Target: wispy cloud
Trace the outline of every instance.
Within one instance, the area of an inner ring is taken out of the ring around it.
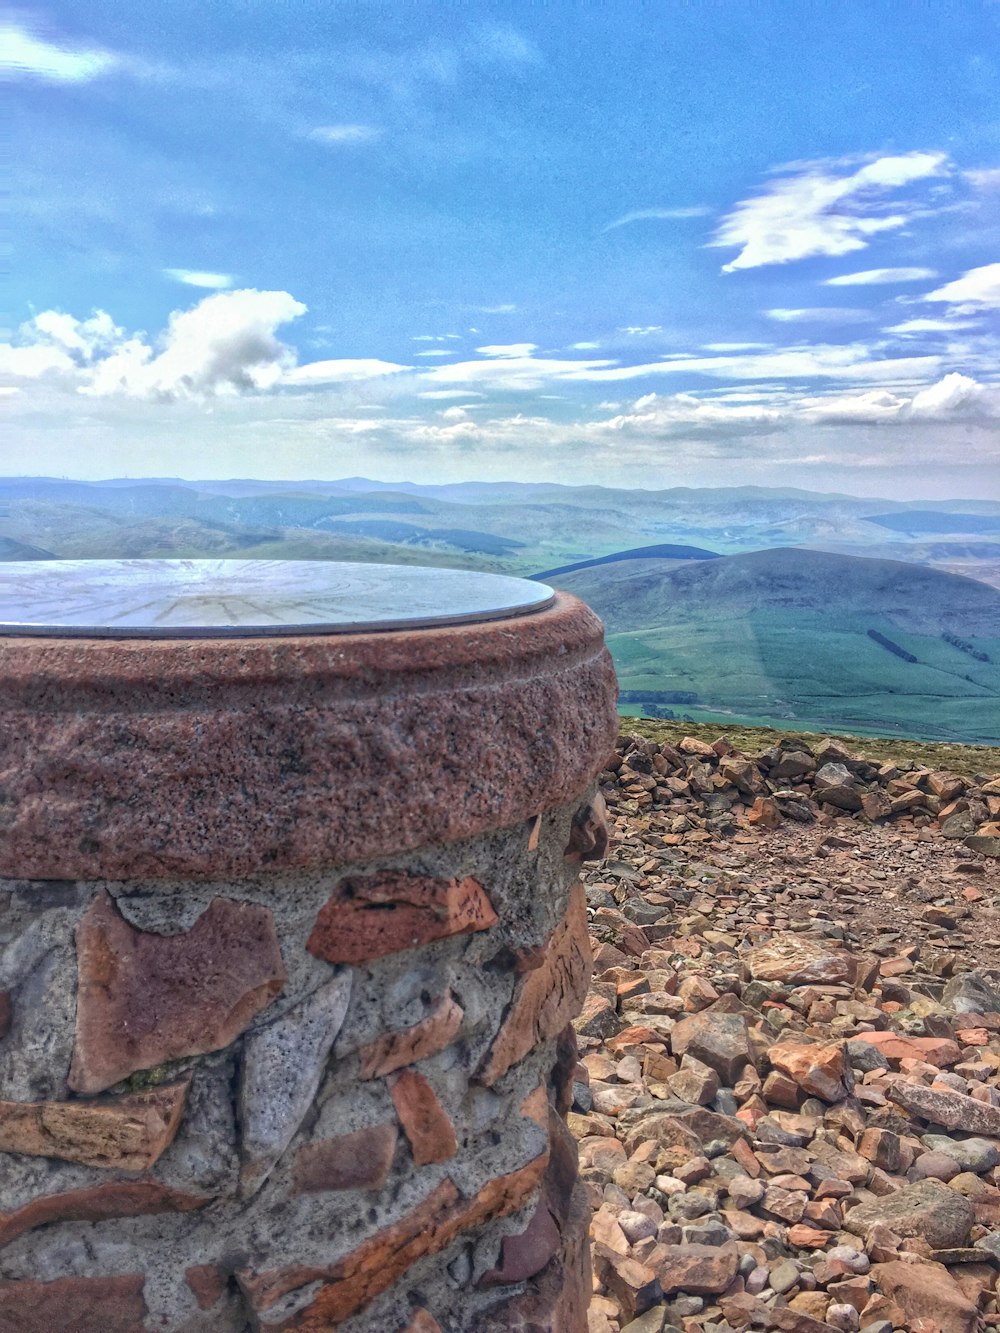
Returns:
[[[350,147],[377,142],[383,136],[383,130],[375,126],[359,123],[345,123],[319,126],[310,131],[307,137],[316,143],[333,147]]]
[[[954,421],[991,423],[1000,418],[1000,389],[959,373],[950,373],[924,388],[905,394],[882,388],[766,399],[758,402],[728,402],[692,394],[647,394],[602,425],[605,429],[627,435],[670,439],[703,434],[718,437],[773,434],[796,426],[897,425]]]
[[[57,83],[75,84],[85,82],[111,72],[120,64],[119,57],[107,51],[57,43],[40,36],[21,24],[10,22],[0,25],[0,71],[8,78],[35,78]]]
[[[472,44],[472,49],[478,58],[487,63],[494,63],[513,71],[541,64],[542,56],[537,46],[519,30],[506,22],[482,26],[475,33]]]
[[[872,321],[875,317],[873,312],[859,308],[837,307],[822,307],[788,308],[779,307],[767,309],[762,312],[767,317],[776,321],[788,323],[810,323],[849,324]]]
[[[504,303],[493,306],[483,306],[473,307],[477,313],[488,314],[505,314],[517,312],[517,304],[509,303]]]
[[[231,287],[233,283],[233,276],[223,273],[175,268],[167,268],[163,270],[165,276],[177,282],[193,287],[205,289],[221,290]]]
[[[712,212],[708,206],[698,205],[697,206],[664,208],[651,208],[632,211],[616,219],[601,229],[604,233],[635,222],[665,220],[685,220],[707,216]]]
[[[1000,309],[1000,262],[972,269],[959,278],[927,294],[923,299],[932,302],[948,302],[960,314],[972,313],[981,309]]]
[[[363,381],[413,369],[408,366],[371,358],[325,360],[311,363],[286,371],[282,378],[282,383],[295,386],[312,386]]]
[[[769,348],[772,344],[763,342],[715,342],[703,345],[703,350],[724,353],[763,350]]]
[[[874,269],[848,274],[840,275],[824,280],[824,285],[836,287],[847,286],[864,286],[903,283],[930,280],[937,276],[936,270],[922,267],[891,267]]]
[[[723,267],[723,273],[789,262],[815,256],[837,256],[865,249],[875,235],[904,227],[916,210],[910,201],[899,201],[887,212],[885,197],[919,180],[947,174],[950,168],[947,155],[939,152],[914,152],[873,159],[847,173],[842,164],[819,162],[806,164],[797,170],[783,169],[783,174],[758,194],[738,203],[722,220],[710,245],[716,247],[739,247],[738,256]]]
[[[969,329],[975,327],[975,321],[959,319],[913,318],[887,328],[886,333],[909,335],[932,333],[951,334],[958,330]]]
[[[475,350],[481,355],[492,358],[516,358],[529,357],[537,349],[537,345],[532,343],[516,343],[514,344],[490,345],[480,347]]]
[[[966,171],[963,175],[973,188],[982,191],[993,191],[1000,190],[1000,168],[986,168]]]

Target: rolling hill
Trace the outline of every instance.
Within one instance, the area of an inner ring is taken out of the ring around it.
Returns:
[[[797,546],[929,563],[927,523],[939,522],[952,544],[971,545],[982,532],[1000,527],[1000,503],[967,500],[914,504],[785,488],[676,488],[656,490],[500,482],[466,482],[434,486],[380,483],[359,477],[330,481],[273,482],[244,479],[189,482],[171,478],[93,482],[25,477],[0,480],[0,536],[64,557],[179,554],[244,555],[260,550],[289,557],[425,561],[524,574],[558,570],[649,546],[680,547],[728,555],[763,548]],[[962,557],[963,573],[995,575],[997,560],[970,550]]]
[[[692,718],[877,733],[994,744],[1000,741],[1000,591],[971,579],[897,561],[874,560],[807,550],[777,549],[680,564],[635,560],[607,563],[550,579],[554,584],[586,599],[605,620],[622,687],[639,712],[653,711],[667,693],[696,699],[683,709]]]
[[[545,579],[600,565],[638,559],[650,559],[678,561],[711,559],[718,558],[718,553],[702,548],[685,545],[667,544],[657,544],[615,552],[611,554],[582,561],[542,572],[534,576],[539,579]]]

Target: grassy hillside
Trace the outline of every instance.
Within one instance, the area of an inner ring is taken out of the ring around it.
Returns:
[[[698,702],[669,710],[703,721],[771,725],[988,743],[1000,742],[1000,592],[972,580],[898,562],[864,560],[818,552],[779,550],[661,568],[656,562],[634,562],[590,568],[553,581],[585,599],[604,617],[622,688],[641,700],[627,709],[643,713],[642,692],[654,703],[659,692],[688,691]]]

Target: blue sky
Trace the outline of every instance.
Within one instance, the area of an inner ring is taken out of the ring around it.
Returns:
[[[1000,5],[993,0],[916,7],[899,0],[833,6],[814,0],[390,5],[270,0],[129,5],[96,0],[14,10],[0,45],[12,93],[15,150],[10,344],[0,349],[7,426],[1,470],[92,477],[114,475],[540,479],[648,486],[749,483],[926,497],[1000,495]]]

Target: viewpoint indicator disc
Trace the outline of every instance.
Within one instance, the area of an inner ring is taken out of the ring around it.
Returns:
[[[272,635],[324,634],[410,629],[486,621],[532,613],[553,603],[552,588],[526,579],[477,572],[412,566],[309,561],[195,559],[191,560],[85,560],[0,563],[0,634],[69,637],[146,638],[206,638]]]

